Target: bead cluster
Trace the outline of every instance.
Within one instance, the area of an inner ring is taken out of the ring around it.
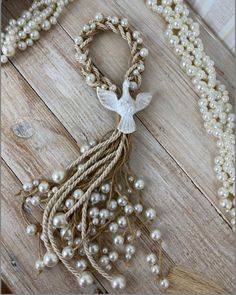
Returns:
[[[137,252],[137,245],[142,233],[141,228],[135,224],[137,218],[145,221],[149,224],[156,222],[157,214],[155,208],[145,208],[142,202],[142,193],[145,187],[145,181],[127,173],[122,181],[115,186],[115,190],[112,190],[112,183],[106,182],[91,193],[88,205],[88,230],[86,235],[89,242],[88,247],[89,252],[103,269],[107,272],[112,272],[119,260],[131,261]],[[86,256],[81,235],[82,228],[81,217],[81,211],[76,211],[70,220],[66,219],[66,214],[85,193],[80,187],[76,187],[73,191],[63,202],[53,218],[54,235],[59,237],[61,248],[61,255],[65,260],[70,262],[80,274],[79,283],[80,287],[85,287],[94,284],[94,279],[90,268],[90,264]],[[23,184],[23,191],[28,195],[24,197],[24,206],[36,207],[42,211],[53,196],[69,178],[69,171],[62,169],[57,169],[52,174],[50,181],[42,180],[35,180]],[[42,272],[46,267],[50,268],[56,266],[59,261],[59,257],[54,252],[50,251],[41,256],[35,263],[35,267],[37,271]],[[29,223],[26,228],[26,232],[30,236],[38,235],[41,240],[45,240],[42,234],[42,223],[39,222],[35,223]],[[147,260],[150,270],[153,274],[158,276],[161,272],[156,255],[152,253],[147,256]],[[126,280],[124,275],[112,274],[111,285],[115,289],[124,289],[126,285]],[[155,242],[161,243],[161,233],[159,229],[154,226],[150,231],[150,238]],[[95,145],[96,141],[92,141],[81,146],[81,154],[85,153]],[[159,282],[161,288],[169,288],[168,280],[161,278]],[[80,171],[82,163],[76,168]]]
[[[40,37],[40,31],[48,31],[53,25],[57,24],[57,20],[64,8],[69,2],[73,2],[73,0],[34,0],[30,8],[22,13],[18,19],[10,19],[8,25],[5,29],[5,33],[1,32],[1,63],[7,63],[9,57],[13,57],[15,54],[17,49],[23,51],[32,46]]]
[[[106,17],[101,13],[96,13],[95,18],[85,25],[79,35],[74,39],[75,43],[75,48],[77,52],[75,56],[81,67],[81,71],[85,78],[87,83],[94,88],[99,87],[103,89],[108,89],[112,91],[117,91],[117,87],[110,80],[110,79],[102,75],[101,73],[92,62],[92,60],[89,54],[89,50],[88,45],[92,42],[94,35],[100,31],[105,31],[110,30],[117,34],[120,34],[128,43],[131,53],[132,58],[131,65],[127,72],[124,78],[130,80],[130,90],[137,90],[140,86],[142,81],[141,76],[142,72],[145,70],[144,61],[147,56],[148,56],[149,52],[147,48],[143,47],[143,40],[141,36],[140,32],[132,30],[129,25],[127,18],[120,19],[115,16],[110,16]]]
[[[175,54],[181,58],[180,66],[187,74],[191,79],[196,91],[200,94],[199,106],[207,133],[214,136],[217,140],[217,146],[219,150],[219,155],[214,159],[215,165],[214,169],[217,178],[222,184],[218,191],[219,205],[231,214],[231,223],[234,230],[235,226],[235,137],[234,133],[235,121],[235,116],[232,112],[232,106],[229,102],[229,94],[225,86],[218,81],[216,77],[216,71],[213,60],[205,53],[203,43],[199,36],[199,24],[195,22],[189,16],[189,11],[186,5],[183,4],[183,0],[163,0],[158,4],[157,0],[147,0],[146,3],[149,8],[156,13],[162,15],[168,24],[165,35],[170,45],[173,49]]]

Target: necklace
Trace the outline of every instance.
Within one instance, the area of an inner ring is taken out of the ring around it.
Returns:
[[[1,32],[1,63],[5,64],[8,62],[8,58],[14,56],[17,49],[21,51],[25,50],[29,47],[33,46],[34,42],[40,38],[40,31],[48,31],[52,26],[57,24],[57,20],[62,12],[64,8],[69,2],[73,2],[73,0],[34,0],[30,8],[22,13],[21,17],[16,20],[14,19],[9,20],[9,24],[5,29],[5,33]]]
[[[167,39],[174,52],[180,59],[180,65],[190,78],[196,90],[200,96],[198,103],[207,133],[215,137],[217,141],[216,144],[220,154],[214,160],[214,170],[216,174],[216,178],[222,183],[217,193],[219,200],[219,205],[231,214],[231,225],[235,231],[235,137],[234,133],[235,121],[235,116],[232,112],[232,106],[229,102],[229,94],[225,86],[217,80],[214,62],[204,51],[203,41],[198,37],[200,33],[198,23],[194,22],[189,16],[189,11],[186,5],[183,4],[183,0],[162,0],[160,5],[157,4],[157,0],[147,0],[146,4],[153,12],[163,16],[168,24],[165,33]]]

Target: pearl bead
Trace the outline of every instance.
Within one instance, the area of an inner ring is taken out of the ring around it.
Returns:
[[[1,63],[5,64],[6,63],[8,62],[8,57],[4,55],[1,55]]]
[[[100,202],[101,200],[101,195],[99,193],[95,192],[91,194],[90,201],[93,203],[91,204],[96,204]]]
[[[97,243],[93,243],[89,245],[89,250],[90,254],[94,255],[98,253],[100,249],[98,244]]]
[[[85,54],[80,54],[77,56],[77,60],[81,63],[87,62],[86,61],[87,59],[87,55]]]
[[[98,22],[102,22],[104,18],[103,14],[101,13],[97,13],[95,16],[95,20]]]
[[[134,184],[135,189],[139,190],[143,190],[145,186],[145,182],[143,180],[139,179],[135,181]]]
[[[161,280],[160,280],[159,284],[160,288],[165,289],[167,289],[169,287],[169,283],[168,279],[163,279]]]
[[[121,20],[121,26],[124,27],[128,27],[129,24],[128,19],[124,18],[122,19]]]
[[[155,265],[151,266],[151,272],[154,274],[158,275],[160,272],[160,267],[158,265]]]
[[[77,201],[79,199],[83,196],[84,192],[80,189],[78,189],[74,191],[72,195]]]
[[[31,224],[26,227],[26,232],[29,236],[33,236],[36,235],[37,231],[37,226],[35,224]]]
[[[157,214],[156,215],[156,210],[152,208],[148,208],[145,212],[145,216],[148,220],[153,221],[155,219]]]
[[[45,266],[50,267],[54,267],[59,261],[58,257],[57,256],[54,252],[48,252],[44,255],[43,259],[43,263],[44,261]]]
[[[127,246],[126,244],[125,250],[127,254],[133,255],[136,251],[136,249],[134,245],[128,244]]]
[[[41,260],[37,260],[35,263],[35,268],[36,270],[41,272],[42,271],[45,269],[45,266],[43,261]]]
[[[30,34],[30,38],[35,41],[39,39],[40,35],[40,33],[36,30],[32,31]]]
[[[89,144],[85,144],[81,146],[80,149],[81,154],[84,154],[85,153],[91,148]]]
[[[87,260],[83,259],[81,259],[77,261],[75,265],[76,269],[80,271],[85,271],[87,269],[88,265],[88,264]]]
[[[149,254],[146,258],[147,263],[150,265],[155,265],[157,262],[157,257],[154,253],[150,253],[152,254]]]
[[[102,209],[99,214],[99,215],[101,219],[105,219],[105,220],[110,218],[110,214],[109,210],[105,209]]]
[[[112,288],[114,289],[121,290],[125,289],[126,285],[126,281],[125,277],[120,275],[117,275],[113,277],[111,283]]]
[[[32,44],[34,43],[32,39],[28,38],[26,40],[27,47],[28,45],[29,47],[34,45]]]
[[[10,45],[6,45],[8,46],[3,46],[2,49],[3,56],[4,55],[7,57],[12,57],[15,53],[15,48],[12,46]]]
[[[109,258],[111,262],[114,262],[118,260],[119,256],[117,252],[115,251],[113,251],[109,253]]]
[[[140,238],[142,234],[141,230],[137,230],[135,236],[137,237],[135,238]]]
[[[147,7],[151,8],[155,5],[157,4],[157,0],[146,0],[146,3]]]
[[[124,237],[120,235],[116,235],[118,236],[115,236],[113,241],[115,245],[119,246],[124,244]]]
[[[28,183],[24,183],[23,186],[23,190],[27,192],[31,191],[33,188],[33,184],[30,182],[26,182]]]
[[[38,187],[39,192],[42,193],[47,193],[48,192],[50,187],[48,182],[44,181],[40,183]]]
[[[103,255],[100,259],[100,261],[101,265],[106,266],[108,265],[110,261],[108,256],[107,255]]]
[[[78,282],[79,282],[79,286],[82,287],[87,287],[93,284],[94,280],[92,274],[90,272],[86,271],[84,272],[82,272]]]
[[[41,25],[41,28],[46,31],[50,29],[51,28],[51,24],[48,20],[44,20]]]
[[[161,239],[161,233],[159,229],[156,229],[152,231],[150,237],[151,235],[151,238],[155,241],[157,241]]]
[[[77,245],[75,246],[81,245],[82,239],[79,237],[78,237],[74,239],[74,245]]]
[[[109,201],[111,202],[108,203],[108,209],[112,211],[113,211],[117,209],[117,201],[113,199]]]
[[[64,228],[61,228],[60,233],[61,238],[65,240],[70,240],[72,237],[72,230],[68,227]]]
[[[62,228],[66,226],[67,224],[67,222],[65,214],[61,213],[57,213],[54,217],[53,220],[53,224],[55,228]]]
[[[62,256],[65,260],[69,260],[73,258],[74,254],[74,251],[72,247],[70,246],[66,246],[68,247],[63,248],[62,252]]]
[[[128,201],[127,197],[125,196],[121,197],[119,197],[117,201],[118,205],[122,207],[125,207],[127,205]]]
[[[89,74],[88,76],[87,74],[86,81],[88,84],[93,84],[95,82],[96,78],[97,77],[93,74]]]
[[[66,208],[70,210],[74,205],[75,203],[74,199],[70,198],[68,198],[65,202],[65,204]]]
[[[109,227],[109,231],[113,233],[116,233],[118,231],[119,227],[117,223],[114,222],[110,224]]]
[[[143,210],[143,205],[141,204],[136,204],[135,206],[134,204],[134,209],[137,214],[141,214]]]
[[[115,16],[114,15],[111,19],[111,21],[113,25],[117,25],[119,22],[119,18]]]
[[[99,216],[99,212],[100,212],[98,208],[96,207],[94,207],[90,209],[89,212],[89,216],[93,218],[94,218]]]
[[[59,169],[55,170],[52,174],[52,179],[55,183],[59,184],[63,183],[66,177],[66,173],[67,174],[65,169]]]
[[[102,193],[105,193],[106,194],[110,192],[111,188],[109,183],[106,183],[102,185],[101,188]]]
[[[144,58],[146,58],[149,54],[149,52],[147,48],[142,48],[140,51],[140,56]]]
[[[120,228],[124,228],[127,227],[127,220],[125,216],[122,216],[118,218],[117,221],[118,224]]]
[[[84,25],[83,28],[84,33],[85,32],[89,32],[90,30],[90,26],[88,25]]]
[[[77,36],[74,40],[75,44],[77,45],[81,45],[83,42],[83,38],[81,36]]]
[[[31,199],[31,204],[36,207],[36,206],[40,205],[40,202],[41,200],[39,196],[33,196]]]
[[[133,206],[129,205],[126,205],[124,209],[125,214],[130,215],[134,212],[134,210]]]

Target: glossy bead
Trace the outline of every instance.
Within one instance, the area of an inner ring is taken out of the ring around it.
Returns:
[[[134,210],[133,206],[129,205],[126,205],[124,209],[125,214],[127,215],[131,215],[134,211]]]
[[[99,212],[100,212],[98,208],[96,207],[92,207],[89,211],[89,215],[91,218],[95,218],[99,216]]]
[[[62,256],[65,260],[69,260],[73,258],[74,254],[74,251],[72,247],[70,246],[66,246],[68,247],[63,248],[62,252]]]
[[[44,255],[43,259],[43,263],[44,261],[45,266],[50,267],[54,267],[59,261],[58,257],[57,256],[54,252],[48,252]]]
[[[118,231],[119,227],[117,223],[113,222],[109,225],[109,231],[113,233],[116,233]]]
[[[133,255],[136,251],[136,247],[133,245],[132,244],[128,244],[127,246],[126,244],[125,250],[127,254]]]
[[[155,219],[157,214],[156,215],[156,210],[152,208],[148,208],[145,212],[145,216],[148,220],[153,221]]]
[[[117,201],[113,199],[108,203],[108,209],[112,211],[116,210],[117,208]]]
[[[50,187],[48,182],[44,181],[40,183],[38,187],[39,192],[44,193],[48,192]]]
[[[7,57],[12,57],[15,53],[15,48],[13,46],[9,45],[5,46],[3,46],[2,49],[2,53]]]
[[[91,273],[87,271],[83,272],[82,272],[80,277],[78,281],[79,282],[79,286],[82,287],[87,287],[93,284],[94,282],[94,281],[93,277]]]
[[[108,256],[106,255],[102,255],[104,256],[101,256],[100,260],[100,264],[103,266],[107,266],[108,265],[110,261]]]
[[[128,27],[129,23],[127,18],[123,18],[122,20],[121,18],[121,26],[124,27]]]
[[[83,196],[84,192],[80,189],[76,189],[73,193],[72,195],[77,201],[79,199]]]
[[[88,263],[86,259],[81,259],[77,261],[76,262],[75,266],[77,270],[81,271],[85,271],[87,269],[88,265]]]
[[[151,233],[151,238],[155,241],[159,241],[161,238],[161,233],[159,229],[154,229]]]
[[[151,272],[154,274],[158,275],[160,272],[160,267],[158,265],[155,265],[151,266]]]
[[[161,289],[167,289],[169,286],[169,280],[165,278],[161,280],[160,279],[159,285]]]
[[[89,150],[91,148],[89,144],[85,144],[81,146],[80,149],[81,154],[83,154]]]
[[[134,184],[135,189],[139,190],[143,190],[145,186],[145,182],[143,180],[139,179],[135,181]]]
[[[109,193],[111,188],[109,183],[106,183],[102,185],[101,188],[102,193],[106,194]]]
[[[23,190],[27,192],[31,191],[33,188],[33,184],[30,182],[26,182],[28,183],[24,183],[23,186]]]
[[[74,205],[75,203],[74,199],[70,198],[68,198],[65,202],[65,204],[66,208],[70,210]]]
[[[55,170],[52,174],[52,179],[55,183],[60,184],[63,182],[64,182],[65,178],[66,178],[66,174],[67,174],[65,169],[59,169]]]
[[[81,36],[77,36],[74,40],[75,44],[77,45],[81,45],[83,42],[83,38]]]
[[[51,23],[47,20],[46,20],[42,22],[41,27],[42,29],[46,31],[50,29],[51,27]]]
[[[95,16],[95,20],[98,22],[102,22],[104,18],[103,14],[101,13],[97,13]]]
[[[147,263],[150,265],[155,265],[157,262],[157,257],[154,253],[150,253],[152,254],[149,254],[146,258]]]
[[[53,224],[55,228],[62,228],[66,226],[67,224],[67,222],[65,214],[61,213],[57,213],[54,217],[53,220]]]
[[[125,216],[122,216],[118,218],[117,221],[118,224],[120,228],[124,228],[127,227],[127,220]]]
[[[30,34],[30,38],[35,41],[39,39],[40,35],[40,33],[36,30],[32,31]]]
[[[105,209],[102,209],[99,214],[100,218],[106,220],[110,218],[110,214],[109,210]]]
[[[89,250],[90,254],[94,255],[98,253],[100,249],[98,244],[97,243],[93,243],[89,245]]]
[[[36,207],[37,206],[39,206],[41,202],[41,200],[39,196],[33,196],[31,199],[31,204]]]
[[[72,230],[68,227],[64,228],[61,228],[60,231],[60,235],[62,239],[66,240],[70,240],[72,237]]]
[[[120,235],[116,235],[118,236],[115,236],[113,241],[115,245],[119,246],[124,244],[124,237]]]
[[[26,228],[26,232],[29,236],[33,236],[36,235],[37,231],[37,226],[34,224],[29,224]]]
[[[114,262],[118,260],[119,256],[119,254],[115,251],[113,251],[109,253],[109,258],[111,262]]]
[[[121,290],[125,289],[126,285],[126,280],[124,276],[120,275],[117,275],[113,277],[111,283],[112,288],[114,289]]]
[[[118,205],[122,207],[125,207],[127,205],[128,201],[128,200],[126,196],[122,196],[124,197],[119,197],[117,200]]]
[[[88,76],[87,74],[86,81],[89,85],[93,84],[96,80],[96,76],[93,74],[89,74]]]
[[[41,260],[37,260],[35,263],[35,268],[36,270],[41,272],[42,271],[45,269],[45,265],[43,261]]]
[[[147,48],[142,48],[140,51],[140,56],[144,58],[146,58],[149,54],[149,52]]]
[[[134,209],[137,214],[141,214],[143,210],[143,205],[141,204],[136,204],[134,207]]]

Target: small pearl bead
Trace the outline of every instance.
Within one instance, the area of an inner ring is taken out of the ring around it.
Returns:
[[[33,236],[36,235],[37,231],[37,226],[35,224],[31,224],[26,227],[26,232],[29,236]]]
[[[121,20],[121,26],[124,27],[128,27],[129,24],[128,19],[124,18]]]
[[[141,214],[143,210],[143,205],[141,204],[136,204],[134,207],[135,211],[137,214]]]
[[[126,281],[125,277],[120,275],[117,275],[113,277],[111,283],[112,288],[115,289],[121,290],[125,289],[126,285]]]
[[[109,193],[111,188],[109,183],[105,183],[107,184],[103,184],[101,187],[101,189],[102,193],[106,193],[105,194]]]
[[[138,39],[140,36],[140,32],[138,31],[134,31],[133,33],[133,37],[134,39]]]
[[[115,236],[113,241],[115,245],[120,246],[118,245],[123,245],[124,243],[124,237],[120,235],[116,235],[118,236]]]
[[[65,201],[65,206],[68,207],[66,208],[70,210],[74,205],[75,201],[73,200],[75,199],[69,198]]]
[[[116,233],[118,231],[119,227],[117,223],[114,222],[110,224],[109,227],[109,231],[113,233]]]
[[[117,221],[118,224],[120,228],[124,228],[127,227],[127,220],[125,216],[122,216],[118,218]]]
[[[122,207],[125,207],[127,205],[128,201],[127,197],[125,196],[121,197],[119,197],[117,201],[118,205]]]
[[[130,244],[128,245],[126,245],[125,249],[127,254],[133,255],[136,251],[136,250],[135,246],[134,246]]]
[[[79,282],[79,286],[82,287],[86,287],[92,285],[94,281],[93,277],[91,273],[87,271],[83,272],[82,272],[78,282]]]
[[[44,262],[41,260],[37,260],[35,263],[35,269],[38,271],[43,271],[45,268]]]
[[[80,54],[77,56],[77,60],[81,63],[87,62],[86,61],[87,59],[87,55],[85,54]]]
[[[109,263],[110,261],[108,256],[107,255],[103,255],[100,259],[100,261],[101,265],[105,266],[109,265]]]
[[[1,55],[1,63],[6,64],[8,61],[8,57],[4,55]]]
[[[162,281],[161,279],[159,283],[160,287],[160,288],[165,289],[167,289],[169,286],[169,281],[166,279],[162,279]]]
[[[40,193],[44,193],[48,192],[50,187],[48,182],[44,181],[40,183],[38,187],[38,189]]]
[[[30,38],[35,41],[39,39],[40,35],[40,33],[36,30],[32,31],[30,34]]]
[[[151,234],[151,238],[155,241],[157,241],[161,239],[161,233],[159,229],[156,229],[152,231]]]
[[[140,56],[144,58],[146,58],[149,54],[149,52],[147,48],[142,48],[140,51]]]
[[[100,249],[98,244],[97,243],[93,243],[89,245],[89,250],[90,254],[94,255],[98,253]]]
[[[62,252],[62,256],[65,260],[69,260],[73,258],[74,254],[74,251],[72,247],[70,246],[66,246],[68,247],[63,248]]]
[[[27,192],[31,191],[33,188],[33,184],[30,182],[26,182],[28,183],[24,183],[23,186],[23,190]]]
[[[125,214],[130,215],[134,212],[134,210],[133,206],[129,205],[126,205],[124,209]]]
[[[88,264],[87,260],[83,259],[81,259],[77,261],[75,266],[76,268],[77,269],[81,271],[85,271],[88,266]]]
[[[110,215],[110,214],[109,210],[106,209],[102,209],[99,214],[100,218],[105,220],[108,219],[109,219]]]
[[[44,255],[43,259],[43,263],[44,261],[45,266],[50,267],[54,267],[59,261],[58,257],[57,256],[54,252],[48,252]]]
[[[60,235],[62,239],[66,240],[70,240],[72,237],[72,230],[70,228],[66,227],[67,228],[62,228],[60,231]]]
[[[65,178],[66,178],[66,174],[67,174],[65,169],[59,169],[55,170],[52,174],[52,179],[55,183],[60,184],[63,182],[64,182]]]
[[[51,28],[51,24],[48,20],[44,20],[42,24],[41,23],[41,28],[46,31],[50,29]]]
[[[97,13],[95,16],[95,20],[98,22],[102,22],[104,18],[103,14],[101,13]]]
[[[32,44],[34,43],[32,39],[29,38],[27,39],[26,40],[27,47],[28,45],[29,47],[34,45]]]
[[[89,74],[88,76],[87,74],[86,81],[88,84],[93,84],[95,82],[96,78],[97,77],[93,74]]]
[[[160,272],[160,267],[158,265],[154,265],[152,266],[151,267],[151,271],[153,274],[157,274],[157,276]]]
[[[145,182],[143,180],[139,179],[135,181],[134,184],[135,189],[139,190],[143,190],[145,186]]]
[[[85,144],[81,146],[80,149],[81,154],[83,154],[89,150],[91,148],[89,144]]]
[[[83,38],[80,36],[76,36],[78,37],[75,37],[74,41],[76,45],[81,45],[83,42]]]
[[[150,253],[152,254],[149,254],[146,258],[147,263],[150,265],[155,265],[157,261],[157,257],[154,253]]]
[[[119,256],[117,252],[115,251],[113,251],[109,253],[109,258],[111,262],[113,262],[117,261]]]
[[[75,198],[77,200],[81,198],[82,197],[84,193],[81,189],[78,189],[74,191],[72,195],[74,199]]]
[[[118,205],[117,206],[117,201],[112,199],[109,203],[108,205],[108,209],[112,211],[116,210]]]
[[[67,222],[65,214],[61,213],[57,213],[54,217],[53,220],[53,224],[55,228],[62,228],[66,226],[67,224]]]
[[[152,208],[148,208],[145,212],[145,216],[148,220],[153,221],[155,219],[157,214],[156,215],[156,210]]]
[[[83,28],[84,33],[85,32],[89,32],[90,30],[90,26],[88,25],[84,25]]]
[[[40,205],[40,200],[41,200],[39,196],[33,196],[31,199],[31,204],[36,207],[36,206]]]
[[[119,22],[119,18],[115,16],[114,15],[111,19],[111,21],[113,25],[117,25]]]

